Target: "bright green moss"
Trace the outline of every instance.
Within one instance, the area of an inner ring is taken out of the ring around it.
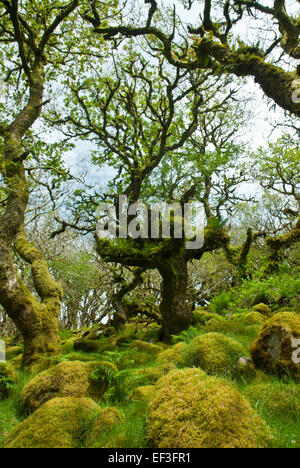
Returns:
[[[74,448],[79,446],[84,435],[91,422],[100,411],[98,405],[90,399],[86,398],[77,398],[67,397],[65,398],[56,398],[51,400],[46,403],[32,415],[27,419],[21,423],[14,429],[5,442],[5,448]]]
[[[272,312],[270,308],[266,305],[262,303],[255,306],[254,306],[252,310],[261,314],[267,317],[271,317],[272,316]]]
[[[257,311],[251,311],[247,313],[242,315],[238,318],[240,322],[246,326],[258,324],[262,324],[266,319],[266,317],[264,317],[264,315]]]
[[[234,375],[235,379],[245,382],[250,382],[254,380],[257,376],[259,372],[255,369],[254,365],[250,359],[246,357],[242,357],[238,362],[234,370]]]
[[[256,367],[268,372],[278,374],[287,374],[298,380],[300,379],[300,365],[297,361],[297,348],[299,349],[297,342],[300,338],[300,318],[298,314],[285,312],[275,315],[264,324],[261,330],[258,338],[250,347],[251,356]]]
[[[22,354],[23,350],[20,346],[11,346],[13,347],[8,347],[6,350],[6,356],[7,360],[10,360]]]
[[[205,371],[207,374],[212,375],[230,376],[234,373],[234,368],[240,357],[242,357],[244,353],[242,345],[233,339],[219,333],[207,333],[196,338],[189,344],[185,354],[185,365],[188,367],[198,367]]]
[[[226,327],[229,321],[219,315],[215,314],[213,314],[213,318],[207,322],[207,328],[211,330],[212,330],[216,328],[218,329],[219,328]]]
[[[101,398],[109,386],[109,373],[117,371],[116,367],[112,364],[108,362],[97,362],[87,363],[76,361],[71,362],[63,362],[52,368],[39,374],[24,387],[21,397],[23,407],[27,410],[34,412],[47,401],[53,398],[60,397],[83,397],[88,396],[97,398]]]
[[[208,377],[200,369],[185,369],[171,372],[157,382],[148,410],[148,445],[157,448],[253,448],[266,445],[270,437],[268,429],[265,424],[252,409],[244,397],[235,389],[225,381],[214,377]]]
[[[66,354],[73,352],[74,348],[74,343],[79,340],[77,339],[79,338],[73,337],[70,338],[62,342],[62,351],[65,355]]]
[[[193,311],[192,319],[192,323],[195,325],[199,324],[200,325],[205,326],[210,320],[218,318],[219,317],[215,314],[209,312],[200,308]]]
[[[11,362],[13,365],[15,369],[21,370],[22,366],[23,358],[23,354],[19,354],[19,355],[11,360]]]
[[[136,388],[131,394],[130,397],[133,400],[144,401],[148,401],[153,393],[153,392],[155,388],[153,385],[146,385],[148,386],[144,386]]]
[[[253,407],[260,408],[265,412],[272,413],[275,417],[280,416],[292,419],[298,419],[300,414],[300,386],[296,383],[290,383],[288,384],[278,381],[272,382],[254,382],[245,389],[244,394],[249,400]]]
[[[91,430],[86,440],[85,445],[89,448],[98,448],[109,447],[110,433],[116,425],[124,423],[124,415],[121,411],[116,408],[112,407],[108,407],[101,411],[99,415],[95,419],[91,427]]]
[[[178,367],[180,367],[184,366],[185,360],[185,352],[188,346],[185,342],[181,342],[163,351],[159,354],[158,359],[161,363],[171,363]]]
[[[129,348],[130,349],[136,349],[140,352],[142,352],[150,354],[155,355],[159,354],[162,350],[162,348],[161,347],[147,342],[136,340],[132,342]]]

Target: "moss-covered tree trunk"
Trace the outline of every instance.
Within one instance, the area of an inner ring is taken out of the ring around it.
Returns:
[[[62,293],[60,286],[51,278],[44,256],[28,242],[23,229],[25,213],[29,198],[29,190],[24,167],[24,161],[27,156],[22,146],[22,141],[26,133],[40,115],[43,100],[44,82],[44,73],[43,66],[37,64],[34,68],[30,77],[30,94],[28,102],[20,112],[12,123],[1,132],[4,142],[4,154],[0,155],[0,167],[7,189],[7,199],[4,213],[0,217],[0,303],[20,331],[24,340],[24,347],[23,366],[29,367],[41,361],[46,364],[45,357],[51,357],[57,354],[59,348],[58,317]],[[13,262],[13,252],[15,248],[20,256],[31,265],[34,284],[36,290],[41,299],[41,302],[28,290],[22,281]]]
[[[264,270],[263,277],[267,277],[278,272],[281,264],[284,257],[284,251],[300,240],[300,216],[295,225],[289,233],[276,237],[267,239],[266,243],[269,250],[268,259],[267,264]]]
[[[27,263],[31,264],[32,272],[32,276],[35,288],[42,301],[31,301],[31,315],[29,320],[30,330],[24,329],[24,324],[27,329],[27,323],[23,321],[19,326],[23,328],[24,346],[24,365],[30,365],[37,360],[42,360],[46,357],[58,356],[60,344],[59,333],[59,318],[62,295],[63,295],[62,288],[50,275],[46,261],[42,253],[37,250],[32,244],[28,242],[23,229],[21,229],[16,238],[16,248],[18,253]]]
[[[51,278],[46,262],[42,254],[27,241],[23,228],[21,227],[14,240],[2,235],[0,239],[0,302],[21,333],[24,341],[23,367],[30,367],[38,365],[46,368],[49,363],[49,358],[59,355],[60,345],[58,323],[62,293],[61,286]],[[42,301],[40,301],[29,291],[22,281],[12,260],[12,245],[21,257],[31,265],[33,282],[36,290]]]
[[[158,269],[162,277],[162,301],[160,307],[160,311],[162,318],[162,324],[161,339],[166,342],[170,341],[172,335],[176,335],[185,330],[191,325],[192,318],[192,314],[188,306],[187,299],[188,271],[186,253],[184,249],[183,249],[175,255],[171,256],[167,259],[161,259],[158,265]]]
[[[229,68],[231,72],[238,76],[250,76],[254,77],[256,83],[260,85],[265,95],[275,101],[281,108],[294,114],[300,117],[300,107],[299,100],[295,98],[295,91],[296,81],[300,79],[297,71],[286,71],[279,67],[265,61],[262,57],[249,53],[242,53],[235,52],[215,41],[204,39],[195,49],[197,53],[200,57],[204,49],[207,54],[217,60],[220,64]]]

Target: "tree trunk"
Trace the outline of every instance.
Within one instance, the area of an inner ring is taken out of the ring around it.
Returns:
[[[160,312],[162,316],[162,321],[161,340],[169,343],[172,335],[176,335],[185,330],[191,325],[192,318],[192,314],[187,305],[187,294],[188,276],[187,261],[185,252],[184,250],[179,252],[176,256],[172,256],[167,259],[161,259],[159,263],[158,268],[163,280],[162,287],[162,301],[160,307]]]
[[[58,322],[62,292],[60,286],[51,278],[43,255],[27,241],[23,229],[17,236],[15,247],[20,256],[32,265],[32,274],[35,287],[42,301],[33,296],[23,283],[20,278],[12,261],[11,251],[9,243],[0,238],[0,302],[21,333],[24,341],[23,367],[32,367],[36,365],[43,368],[49,366],[49,359],[59,354],[60,346]]]
[[[46,365],[45,357],[51,357],[57,354],[59,350],[58,317],[62,292],[60,286],[50,276],[44,256],[27,241],[23,227],[25,214],[29,198],[29,189],[24,167],[24,161],[27,155],[22,146],[22,140],[25,134],[40,115],[43,96],[44,82],[44,72],[43,67],[36,66],[31,76],[29,101],[10,126],[6,128],[3,134],[4,140],[4,155],[0,155],[1,171],[5,182],[8,195],[5,210],[0,216],[0,303],[20,331],[24,340],[24,346],[23,367],[30,367],[38,362]],[[41,301],[31,294],[22,281],[14,264],[12,255],[14,248],[25,261],[31,265],[34,285]]]

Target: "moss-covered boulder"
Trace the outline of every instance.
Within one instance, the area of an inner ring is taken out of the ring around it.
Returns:
[[[0,362],[0,400],[5,398],[8,397],[11,392],[12,388],[12,386],[16,383],[18,379],[18,375],[12,366],[7,363],[3,362]]]
[[[210,312],[206,309],[202,308],[199,308],[192,312],[192,324],[195,325],[199,325],[204,326],[211,320],[216,317],[216,314],[214,314]]]
[[[245,314],[244,313],[240,319],[240,320],[245,326],[259,324],[261,324],[265,322],[266,318],[263,314],[257,311],[253,310]]]
[[[206,327],[208,331],[217,332],[219,332],[228,331],[230,327],[230,321],[225,318],[219,315],[215,314],[214,313],[214,317],[207,323]]]
[[[148,401],[152,395],[155,388],[153,385],[148,385],[146,386],[142,386],[137,388],[131,393],[130,398],[130,399],[140,401]]]
[[[247,357],[244,357],[240,358],[234,370],[234,377],[238,380],[246,382],[249,382],[253,380],[257,377],[257,371],[251,359]]]
[[[185,365],[188,367],[198,367],[205,371],[208,375],[233,376],[234,368],[240,357],[244,356],[244,349],[242,345],[233,339],[226,336],[220,333],[208,333],[195,338],[188,346],[185,356]]]
[[[84,437],[85,432],[100,411],[99,407],[93,400],[86,398],[77,398],[67,397],[65,398],[54,398],[46,403],[32,415],[15,428],[8,437],[5,443],[5,448],[75,448],[80,446]]]
[[[253,307],[252,311],[257,312],[264,316],[268,318],[272,316],[272,310],[265,304],[261,303]]]
[[[24,387],[21,396],[22,404],[25,409],[34,412],[46,402],[51,399],[58,397],[84,397],[101,398],[108,388],[113,373],[117,372],[117,368],[112,364],[108,362],[97,362],[87,363],[76,361],[71,362],[63,362],[50,369],[39,374]]]
[[[130,344],[129,349],[135,349],[139,351],[140,352],[153,355],[158,355],[162,350],[163,349],[159,346],[143,341],[137,340],[135,340]]]
[[[235,389],[225,381],[214,377],[207,377],[203,371],[197,369],[185,369],[171,372],[157,382],[148,410],[148,443],[150,447],[161,448],[252,448],[265,446],[270,436],[267,426],[251,408],[246,399]]]
[[[178,367],[182,367],[184,365],[185,361],[185,353],[188,347],[187,343],[181,342],[161,352],[158,356],[158,361],[165,364],[169,363],[173,364]]]
[[[281,374],[287,374],[298,380],[300,379],[300,363],[299,359],[300,355],[300,316],[294,313],[282,313],[275,315],[265,323],[261,330],[258,338],[250,347],[252,359],[256,367],[270,373]]]

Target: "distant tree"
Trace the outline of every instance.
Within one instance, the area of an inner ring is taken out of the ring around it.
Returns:
[[[253,245],[260,245],[264,255],[269,256],[264,275],[268,275],[278,270],[284,256],[284,252],[288,251],[292,245],[299,241],[299,207],[299,193],[300,183],[299,170],[300,154],[298,141],[286,134],[274,143],[270,143],[267,149],[259,148],[251,157],[252,175],[252,183],[260,188],[254,204],[250,205],[241,205],[237,207],[237,214],[240,213],[239,226],[247,227],[247,239],[240,245],[231,249],[227,243],[225,250],[228,260],[239,268],[242,279],[249,274],[248,265],[250,250]]]
[[[300,241],[300,219],[299,215],[300,205],[300,175],[299,171],[300,161],[300,150],[299,141],[294,139],[289,135],[285,135],[276,142],[270,144],[266,150],[260,149],[257,154],[255,160],[255,177],[263,188],[278,195],[280,195],[285,202],[285,206],[281,214],[281,219],[286,219],[285,223],[280,225],[276,232],[267,238],[266,243],[269,250],[269,256],[267,265],[264,273],[267,275],[278,271],[286,252],[295,244]],[[276,236],[276,233],[282,234]]]

